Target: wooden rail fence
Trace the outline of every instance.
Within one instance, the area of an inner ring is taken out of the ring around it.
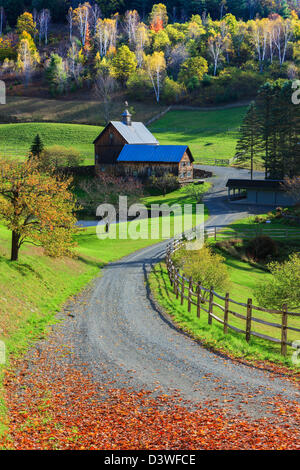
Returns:
[[[226,226],[213,226],[205,228],[205,238],[213,238],[214,240],[227,238],[236,238],[251,239],[257,236],[263,235],[267,235],[273,238],[300,238],[300,227],[290,228],[276,228],[268,227],[267,225],[263,227],[260,225],[255,228],[236,229]]]
[[[166,256],[166,264],[170,281],[177,299],[179,298],[182,306],[186,299],[188,312],[191,312],[192,305],[196,306],[197,316],[199,319],[202,311],[205,312],[208,318],[208,324],[212,324],[213,319],[223,325],[224,334],[228,334],[228,329],[231,329],[238,333],[245,335],[246,342],[250,342],[251,335],[269,341],[280,344],[281,348],[281,354],[286,356],[287,352],[287,346],[292,346],[292,342],[288,341],[288,331],[291,330],[300,333],[300,329],[293,326],[288,326],[288,319],[291,317],[300,317],[300,313],[289,312],[286,304],[283,306],[282,310],[268,309],[253,305],[252,299],[248,298],[247,303],[238,302],[231,298],[229,293],[223,296],[214,291],[213,286],[209,289],[202,286],[199,282],[195,282],[191,277],[188,278],[176,268],[172,260],[172,254],[177,250],[184,246],[183,240],[176,240],[168,245]],[[253,330],[253,324],[261,324],[282,330],[280,339],[272,337]],[[269,314],[278,315],[279,321],[277,322],[264,320],[255,316],[255,312],[263,312]],[[246,325],[244,329],[238,328],[230,323],[230,317],[231,315],[244,321]],[[236,305],[245,309],[245,315],[234,310]],[[222,306],[220,302],[224,302]]]

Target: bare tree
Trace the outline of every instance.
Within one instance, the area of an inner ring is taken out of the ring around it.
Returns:
[[[288,18],[289,19],[283,19],[282,17],[278,17],[274,22],[274,26],[272,30],[273,36],[273,40],[278,52],[278,57],[280,65],[284,63],[286,56],[287,45],[293,34],[294,29],[292,21]]]
[[[96,29],[96,42],[98,46],[99,52],[101,57],[104,57],[111,48],[115,48],[116,42],[116,32],[117,34],[116,19],[105,19],[103,20],[99,18],[97,22]]]
[[[126,11],[123,26],[125,31],[127,35],[129,44],[132,44],[136,42],[136,34],[139,23],[139,15],[137,11],[135,10],[131,10],[133,11]]]
[[[180,67],[185,60],[189,57],[189,53],[185,45],[183,44],[179,44],[174,47],[171,47],[166,50],[166,57],[168,70],[170,71],[172,76],[176,79],[177,79],[180,69]]]
[[[83,47],[85,44],[87,31],[89,22],[90,16],[91,5],[87,2],[83,3],[85,4],[79,4],[78,8],[76,8],[73,12],[74,17],[73,18],[74,24],[76,24],[78,28],[81,40]]]
[[[218,66],[221,56],[222,52],[226,49],[228,41],[228,37],[224,36],[220,33],[217,33],[209,37],[208,42],[208,51],[211,56],[213,60],[214,68],[214,77],[216,74]]]
[[[95,82],[94,88],[96,96],[102,100],[103,104],[103,113],[106,125],[110,121],[112,108],[113,108],[112,95],[116,88],[116,82],[114,78],[110,75],[108,71],[103,69],[98,72]]]
[[[68,11],[67,17],[67,21],[69,26],[69,36],[70,42],[72,42],[73,30],[73,10],[71,6]]]
[[[48,42],[48,33],[49,25],[51,17],[50,12],[48,9],[44,9],[40,11],[40,12],[37,16],[37,22],[39,34],[39,43],[41,46],[42,37],[44,37],[44,41],[47,46]]]
[[[75,41],[72,41],[71,46],[68,51],[67,58],[68,73],[71,78],[75,80],[76,84],[78,84],[83,70],[83,65],[81,61],[79,59],[79,51]]]
[[[102,17],[102,13],[100,7],[99,8],[98,4],[95,4],[91,7],[90,12],[90,20],[93,33],[94,35],[96,32],[96,27],[98,19]]]
[[[44,14],[44,33],[45,43],[47,46],[48,42],[48,34],[49,26],[51,19],[51,15],[49,9],[45,9]]]

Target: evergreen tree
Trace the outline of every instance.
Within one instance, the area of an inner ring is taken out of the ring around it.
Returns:
[[[269,178],[269,169],[271,165],[271,158],[270,154],[271,142],[273,120],[272,115],[272,111],[274,99],[274,94],[273,85],[268,82],[260,88],[257,97],[255,101],[256,110],[261,131],[262,151],[262,158],[264,162],[265,170],[265,178]]]
[[[39,135],[40,134],[37,134],[34,139],[30,150],[32,156],[34,156],[38,158],[40,158],[40,156],[44,148],[44,145]]]
[[[299,143],[300,129],[300,108],[292,103],[292,81],[285,81],[279,80],[273,83],[267,83],[261,87],[255,102],[260,129],[262,146],[262,157],[264,161],[266,178],[271,179],[281,179],[287,176],[293,176],[300,173],[300,147]]]
[[[240,129],[240,136],[236,148],[236,153],[235,157],[239,163],[250,161],[251,180],[253,179],[253,175],[254,165],[255,161],[257,161],[262,149],[261,131],[256,110],[254,103],[251,104],[247,112]]]

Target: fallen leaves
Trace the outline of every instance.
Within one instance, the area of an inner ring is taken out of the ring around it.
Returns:
[[[3,440],[0,444],[6,448],[25,449],[68,449],[135,450],[146,449],[157,450],[172,449],[176,450],[215,449],[299,449],[299,406],[295,403],[285,403],[281,400],[272,399],[267,404],[273,408],[275,414],[281,415],[281,421],[265,419],[251,420],[242,415],[231,415],[224,409],[214,409],[186,402],[181,397],[164,394],[155,397],[152,392],[145,390],[133,391],[126,389],[115,389],[106,384],[96,384],[88,373],[84,373],[84,367],[76,367],[70,363],[54,363],[48,360],[44,353],[36,358],[30,369],[24,368],[14,376],[11,372],[7,372],[5,384],[7,392],[7,404],[10,416],[9,439]],[[283,410],[286,418],[290,417],[290,423],[286,422],[286,426],[282,426],[282,416]]]

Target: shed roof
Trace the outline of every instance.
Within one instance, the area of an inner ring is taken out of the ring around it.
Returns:
[[[159,143],[158,141],[146,127],[142,122],[132,122],[131,125],[126,124],[120,121],[112,121],[108,124],[110,124],[121,134],[128,144],[153,144],[158,145]],[[95,139],[94,144],[98,139],[102,135],[103,131],[102,131],[99,136]]]
[[[185,152],[187,151],[190,157],[191,161],[195,161],[194,160],[191,153],[189,149],[186,145],[125,145],[122,150],[116,162],[142,162],[165,163],[179,163],[181,160]]]
[[[283,191],[282,185],[283,181],[284,180],[259,180],[237,179],[228,179],[226,186],[226,187],[230,188],[245,189],[254,189]]]

